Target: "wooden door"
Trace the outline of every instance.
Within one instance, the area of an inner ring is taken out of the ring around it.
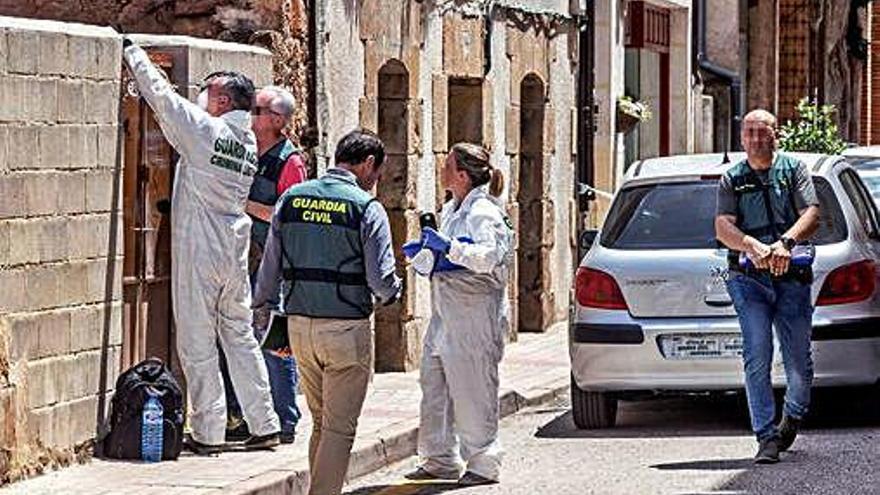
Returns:
[[[171,272],[171,253],[170,202],[176,156],[170,145],[165,139],[152,111],[138,94],[127,72],[123,78],[122,103],[125,135],[124,150],[124,195],[123,199],[124,249],[123,289],[124,305],[122,365],[124,369],[148,357],[158,357],[171,364],[175,360],[170,278]],[[149,55],[152,60],[170,75],[173,60],[169,54],[156,52]]]

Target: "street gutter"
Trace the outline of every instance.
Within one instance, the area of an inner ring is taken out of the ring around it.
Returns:
[[[352,451],[347,478],[351,480],[366,475],[416,454],[418,431],[418,419],[410,419],[393,425],[377,439],[367,445]],[[310,475],[306,469],[288,471],[270,471],[245,481],[237,483],[224,489],[223,493],[238,495],[307,495]],[[565,395],[570,385],[569,377],[562,377],[522,392],[511,390],[502,391],[499,398],[501,418],[508,417],[523,409],[551,402]]]

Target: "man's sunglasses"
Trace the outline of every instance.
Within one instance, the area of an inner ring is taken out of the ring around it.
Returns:
[[[262,107],[256,106],[252,109],[252,113],[255,115],[271,114],[280,115],[279,113],[275,111],[268,107]]]

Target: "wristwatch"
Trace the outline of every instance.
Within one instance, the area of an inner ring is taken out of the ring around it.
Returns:
[[[790,251],[795,247],[796,243],[795,239],[792,238],[787,236],[781,236],[780,240],[782,244],[785,248],[786,250]]]

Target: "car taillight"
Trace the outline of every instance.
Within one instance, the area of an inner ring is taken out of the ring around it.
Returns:
[[[576,274],[576,299],[581,306],[595,308],[619,310],[628,310],[627,306],[617,282],[612,276],[604,272],[588,268],[579,267]]]
[[[824,282],[816,304],[818,306],[825,306],[852,303],[866,300],[874,294],[875,286],[876,267],[874,261],[865,260],[856,263],[837,268],[828,275]]]

